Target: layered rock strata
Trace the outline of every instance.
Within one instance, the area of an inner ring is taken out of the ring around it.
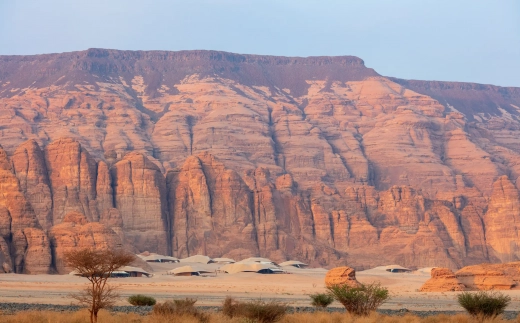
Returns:
[[[83,214],[88,224],[99,224],[116,235],[122,245],[135,252],[150,251],[182,257],[198,254],[239,258],[259,255],[278,261],[295,258],[317,266],[347,265],[359,269],[394,263],[409,267],[442,266],[453,270],[476,263],[520,260],[519,216],[520,138],[520,89],[463,83],[409,81],[382,77],[354,56],[298,58],[246,55],[207,51],[161,52],[139,52],[92,49],[80,52],[19,57],[0,56],[0,144],[5,148],[0,157],[0,259],[3,271],[30,272],[63,271],[49,235],[71,213]]]

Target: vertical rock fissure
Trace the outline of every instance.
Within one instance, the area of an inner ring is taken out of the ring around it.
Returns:
[[[193,135],[193,130],[195,119],[193,116],[189,115],[186,118],[186,122],[188,127],[190,142],[190,148],[189,146],[190,151],[190,155],[194,154],[193,153],[193,139],[194,133]]]

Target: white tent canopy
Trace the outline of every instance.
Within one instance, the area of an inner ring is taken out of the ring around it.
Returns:
[[[230,264],[220,267],[220,271],[223,271],[232,274],[242,272],[258,272],[262,270],[267,269],[277,272],[282,271],[275,266],[271,264],[265,264],[257,262],[237,262],[239,263]]]
[[[286,261],[279,264],[279,266],[292,266],[297,267],[299,268],[304,266],[308,266],[309,265],[302,262],[293,260],[290,261]]]
[[[179,262],[184,263],[198,263],[207,264],[211,262],[212,260],[210,257],[202,255],[196,255],[181,259],[180,258]]]
[[[184,266],[173,269],[167,272],[168,274],[172,274],[176,275],[186,273],[208,273],[212,272],[212,271],[202,267],[198,266],[192,266]]]

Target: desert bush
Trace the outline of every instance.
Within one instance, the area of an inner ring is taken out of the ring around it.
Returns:
[[[222,307],[223,314],[230,318],[237,317],[242,317],[252,322],[267,323],[277,322],[283,318],[287,311],[287,305],[274,301],[266,301],[260,300],[245,302],[240,302],[228,296],[224,301]]]
[[[149,296],[138,294],[137,295],[133,295],[128,298],[128,302],[132,305],[137,306],[152,306],[156,304],[156,302],[155,298]]]
[[[317,308],[322,309],[326,308],[327,307],[334,301],[334,297],[330,294],[324,293],[315,293],[317,294],[312,294],[310,295],[311,301],[311,305]]]
[[[368,316],[371,312],[376,310],[382,304],[389,299],[389,293],[387,289],[383,287],[381,287],[379,283],[374,283],[372,284],[361,284],[357,287],[352,287],[345,284],[341,285],[335,285],[327,287],[330,294],[333,298],[342,304],[349,313],[360,316]]]
[[[206,314],[200,311],[194,306],[197,301],[196,299],[187,298],[185,299],[177,299],[170,301],[166,301],[163,303],[159,303],[154,306],[152,312],[153,315],[158,316],[178,319],[182,317],[191,317],[196,318],[199,322],[204,323],[209,322],[209,316]]]
[[[511,298],[508,296],[496,291],[492,292],[480,291],[475,293],[465,292],[458,295],[457,299],[459,304],[472,316],[481,320],[492,318],[496,317],[504,312],[506,307],[510,304]]]
[[[227,296],[223,302],[222,307],[222,313],[228,317],[231,318],[239,316],[239,312],[241,304],[233,298],[229,296]]]

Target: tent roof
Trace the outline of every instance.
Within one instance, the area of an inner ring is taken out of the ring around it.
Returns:
[[[196,255],[192,256],[178,260],[181,262],[185,262],[200,263],[205,264],[209,263],[212,259],[210,257],[202,255]]]
[[[152,254],[148,256],[141,256],[141,260],[142,259],[146,261],[153,260],[164,260],[175,261],[179,261],[179,259],[175,257],[166,256],[162,255],[154,254]]]
[[[389,265],[385,267],[385,269],[390,270],[395,269],[399,269],[412,271],[411,269],[404,267],[403,267],[399,265]]]
[[[257,257],[252,257],[239,261],[240,263],[255,262],[272,262],[271,260],[267,258]]]
[[[234,263],[237,262],[233,259],[229,258],[213,258],[212,260],[215,262],[227,262]]]
[[[148,275],[150,275],[150,273],[149,273],[143,269],[138,267],[128,266],[124,266],[120,268],[119,267],[118,271],[131,272],[139,272]]]
[[[293,266],[295,265],[308,266],[308,265],[302,262],[293,260],[289,260],[291,261],[286,261],[279,264],[279,266]]]
[[[197,272],[202,273],[207,273],[212,272],[214,271],[210,270],[204,268],[200,266],[182,266],[168,271],[168,274],[172,274],[189,273]]]
[[[240,262],[238,263],[230,264],[220,267],[220,270],[232,274],[240,272],[257,272],[263,269],[270,269],[278,271],[281,270],[275,266],[271,264],[264,264],[257,262]]]

